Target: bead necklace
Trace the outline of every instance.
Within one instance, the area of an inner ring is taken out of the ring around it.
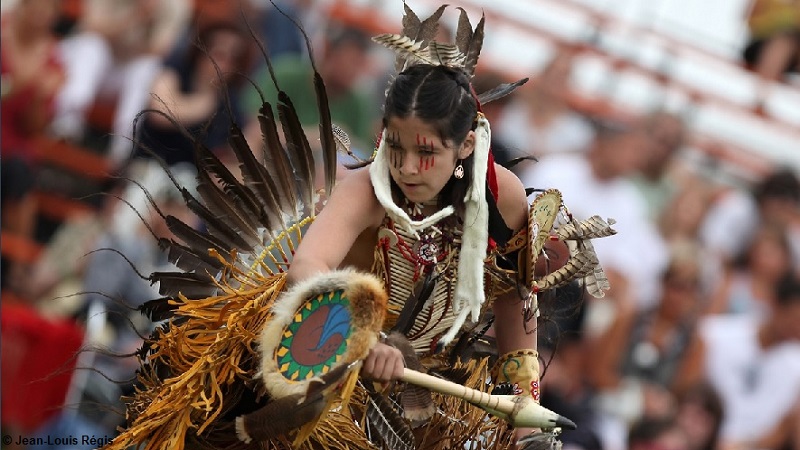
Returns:
[[[442,261],[449,255],[453,237],[444,224],[430,226],[421,234],[418,241],[411,245],[400,237],[397,244],[398,249],[405,259],[412,263],[415,268],[414,281],[418,279],[420,272],[428,273],[433,270],[436,264]],[[435,200],[423,204],[406,201],[405,206],[410,218],[417,220],[424,218],[423,208],[432,204],[437,204]]]

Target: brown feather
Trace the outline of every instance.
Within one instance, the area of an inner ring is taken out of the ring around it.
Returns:
[[[245,431],[255,442],[264,442],[281,436],[285,436],[320,417],[328,405],[328,398],[338,384],[351,370],[352,366],[343,364],[322,375],[319,380],[310,381],[307,392],[303,393],[292,394],[273,400],[261,409],[241,417]]]
[[[404,7],[405,13],[402,21],[403,29],[402,34],[413,41],[420,43],[420,49],[425,49],[429,43],[434,39],[438,30],[439,20],[443,13],[447,5],[442,5],[429,17],[422,21],[418,17],[404,1]],[[407,57],[402,54],[398,54],[396,58],[396,69],[398,73],[407,68]]]
[[[226,254],[231,249],[225,248],[225,244],[217,238],[197,230],[173,216],[166,216],[166,223],[169,229],[177,238],[188,246],[195,249],[214,249],[222,254]]]
[[[465,385],[472,374],[464,367],[453,368],[451,367],[445,367],[440,369],[435,372],[435,375],[439,376],[445,379],[458,384]]]
[[[506,96],[513,92],[518,87],[526,83],[530,79],[524,78],[514,82],[508,83],[504,83],[483,93],[478,95],[478,100],[482,105]]]
[[[334,136],[332,120],[328,100],[327,94],[323,80],[319,73],[315,69],[314,78],[314,83],[320,120],[319,124],[320,138],[320,142],[322,150],[324,173],[325,192],[327,197],[331,195],[336,178],[337,164],[337,148]]]
[[[414,321],[422,309],[432,293],[435,287],[438,277],[434,276],[433,272],[429,272],[421,282],[417,282],[405,303],[392,330],[405,334],[409,332],[414,325]]]
[[[368,390],[365,428],[368,436],[373,442],[382,444],[381,448],[385,448],[393,450],[413,450],[415,447],[414,442],[415,442],[413,433],[408,424],[382,395],[372,390]]]
[[[264,102],[259,111],[258,119],[264,140],[264,161],[268,172],[277,182],[282,188],[280,202],[282,206],[287,213],[293,213],[294,206],[297,205],[297,197],[295,191],[296,182],[292,170],[291,164],[279,137],[275,120],[274,112],[270,103]]]
[[[177,310],[177,305],[170,303],[171,298],[167,297],[147,301],[137,308],[139,312],[140,312],[154,322],[165,320],[173,316],[175,308]]]
[[[270,228],[269,217],[264,208],[256,198],[252,191],[243,186],[239,181],[217,157],[205,147],[199,147],[196,151],[196,163],[198,170],[198,193],[203,188],[221,188],[225,195],[227,202],[233,202],[236,206],[235,210],[242,216],[238,219],[251,224],[254,229],[257,222],[266,228]],[[219,209],[217,204],[217,210],[206,204],[212,212],[220,217],[228,217],[225,212],[227,208]],[[203,200],[209,201],[204,197]],[[217,179],[218,183],[212,177]]]
[[[234,224],[217,216],[209,209],[196,199],[187,193],[184,197],[187,207],[203,221],[208,229],[209,233],[217,237],[224,242],[231,248],[237,248],[242,250],[251,251],[255,245],[259,244],[259,239],[256,229],[248,222]]]
[[[470,75],[473,75],[482,49],[484,37],[484,32],[485,16],[482,14],[481,18],[474,31],[467,49],[465,53],[466,57],[464,67],[465,72]]]
[[[431,392],[424,388],[415,385],[407,384],[400,398],[404,417],[409,420],[416,421],[427,420],[435,413],[436,409]],[[425,372],[425,370],[416,353],[413,347],[404,334],[395,331],[388,334],[385,342],[401,351],[404,359],[405,366],[412,370]]]
[[[215,183],[211,180],[205,171],[198,169],[198,181],[197,190],[201,197],[204,201],[205,205],[213,215],[225,221],[233,227],[237,229],[249,229],[248,233],[258,233],[249,222],[254,219],[260,216],[262,225],[268,228],[271,222],[266,214],[255,214],[240,206],[242,202],[238,201],[236,196],[232,196],[225,192]],[[226,251],[232,248],[225,248]]]
[[[415,35],[408,35],[414,40],[423,42],[427,44],[434,40],[438,30],[439,25],[439,21],[444,11],[448,5],[444,4],[439,7],[435,12],[421,23]]]
[[[288,95],[281,91],[279,95],[278,113],[287,145],[287,150],[298,181],[300,195],[305,214],[310,214],[314,205],[314,181],[316,177],[313,154],[292,102]]]
[[[411,38],[418,35],[421,24],[421,21],[417,15],[411,9],[405,1],[403,3],[405,13],[402,19],[402,35]],[[406,58],[400,55],[396,55],[395,68],[397,73],[401,72],[404,69]]]
[[[153,283],[159,282],[159,294],[171,297],[176,297],[180,294],[190,299],[200,299],[212,296],[216,288],[211,279],[208,275],[192,273],[172,272],[154,272],[149,276],[149,280]]]
[[[454,44],[445,44],[436,42],[432,42],[428,45],[427,50],[431,60],[437,61],[439,64],[449,66],[459,66],[464,62],[465,56]]]
[[[403,411],[403,417],[408,420],[417,423],[429,420],[436,412],[436,407],[433,400],[431,391],[425,388],[411,384],[407,384],[400,396],[400,400]]]
[[[456,31],[455,42],[459,50],[466,55],[469,49],[470,43],[472,39],[473,31],[468,15],[465,9],[461,7],[456,8],[461,11],[460,13]]]
[[[167,251],[167,256],[168,260],[182,270],[190,272],[205,273],[216,275],[223,267],[222,263],[217,259],[209,255],[207,251],[203,251],[199,249],[193,249],[171,240],[163,239],[164,243],[160,247]]]
[[[404,8],[404,15],[402,19],[402,34],[409,37],[416,36],[419,32],[421,21],[414,11],[413,11],[404,0],[403,4]]]
[[[229,142],[232,149],[237,157],[242,175],[244,180],[245,186],[249,187],[267,210],[276,212],[281,210],[276,193],[278,189],[274,182],[262,164],[260,164],[250,149],[243,135],[241,130],[236,124],[232,123],[230,129],[230,133]]]
[[[427,64],[435,64],[436,62],[430,59],[429,53],[423,49],[423,42],[419,41],[414,41],[411,37],[394,34],[382,34],[377,36],[373,37],[373,41],[393,50],[405,61],[411,61],[415,62],[420,61]]]

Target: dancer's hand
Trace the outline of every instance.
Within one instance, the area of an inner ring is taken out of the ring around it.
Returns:
[[[401,351],[396,348],[383,343],[377,343],[370,351],[362,367],[361,373],[364,377],[384,382],[398,379],[403,375],[404,361]]]

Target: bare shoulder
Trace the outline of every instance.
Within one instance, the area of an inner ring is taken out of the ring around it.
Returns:
[[[516,175],[507,169],[497,164],[495,164],[499,193],[498,196],[498,208],[508,227],[513,230],[517,230],[524,226],[527,220],[528,212],[528,203],[523,184]]]
[[[338,180],[330,200],[324,209],[334,208],[339,212],[347,215],[356,220],[363,220],[366,227],[377,226],[383,220],[384,210],[376,198],[370,177],[368,167],[346,171]]]

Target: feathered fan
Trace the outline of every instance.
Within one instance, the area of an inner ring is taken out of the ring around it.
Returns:
[[[260,330],[271,315],[269,307],[283,288],[282,278],[270,276],[285,271],[305,227],[316,217],[319,206],[332,191],[336,174],[336,150],[347,138],[340,133],[334,135],[325,87],[321,77],[314,66],[314,86],[319,112],[325,198],[315,187],[316,177],[313,153],[292,101],[278,85],[268,56],[263,53],[279,96],[275,105],[264,100],[257,116],[263,136],[264,158],[259,157],[249,146],[239,126],[231,121],[229,139],[241,176],[234,175],[203,143],[195,141],[195,161],[197,169],[196,195],[176,183],[187,206],[206,224],[200,231],[173,216],[164,217],[176,240],[159,239],[159,245],[180,270],[154,273],[148,279],[159,284],[160,298],[146,303],[139,309],[154,320],[165,321],[144,344],[141,353],[143,360],[138,379],[139,389],[128,401],[128,426],[107,448],[120,450],[133,446],[182,448],[185,442],[238,443],[237,437],[226,417],[242,412],[240,399],[250,396],[255,399],[250,412],[264,407],[263,392],[251,382],[259,359],[253,348],[253,330]],[[319,389],[310,396],[316,398],[325,389]],[[224,360],[210,355],[225,355]]]

